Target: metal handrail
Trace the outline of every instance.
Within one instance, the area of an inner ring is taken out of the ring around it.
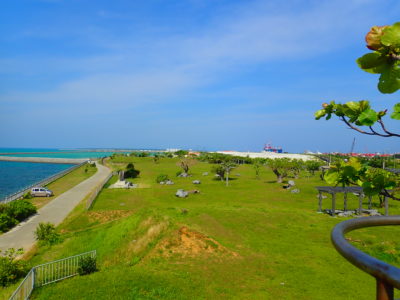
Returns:
[[[368,227],[394,225],[400,225],[400,215],[396,216],[388,216],[366,217],[355,219],[347,220],[340,223],[335,226],[331,233],[331,241],[338,252],[350,262],[357,267],[375,277],[377,281],[377,299],[393,299],[393,287],[400,289],[400,269],[377,259],[361,251],[352,245],[345,239],[344,235],[349,232],[358,229]]]

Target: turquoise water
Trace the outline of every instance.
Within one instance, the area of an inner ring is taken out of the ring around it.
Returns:
[[[45,149],[23,148],[0,148],[0,153],[8,153],[6,154],[0,154],[1,155],[20,157],[38,157],[61,158],[74,158],[78,159],[81,158],[98,158],[112,155],[114,153],[129,153],[137,150],[133,150],[126,152],[104,151],[98,152],[100,151],[80,150],[73,150]],[[156,150],[149,155],[156,153],[158,151]],[[41,152],[53,152],[51,153],[39,153]]]
[[[6,154],[0,154],[1,155],[20,157],[38,157],[61,158],[98,158],[112,155],[116,151],[110,151],[100,152],[87,150],[83,151],[77,150],[70,150],[48,149],[44,149],[22,148],[0,148],[0,153],[8,153]],[[41,152],[53,152],[51,153],[39,153]],[[121,152],[124,153],[130,153],[128,152]]]
[[[61,164],[39,163],[16,162],[0,161],[0,200],[8,195],[12,194],[33,184],[49,177],[66,169],[74,165],[68,164]]]
[[[0,161],[0,199],[1,199],[20,190],[66,169],[73,165],[66,164],[36,163],[18,162],[12,162]],[[116,151],[109,151],[101,152],[86,150],[73,150],[49,148],[0,148],[0,153],[8,153],[2,155],[24,157],[38,157],[61,158],[98,158],[112,155]],[[158,150],[154,150],[150,155],[154,154]],[[39,153],[41,152],[52,152],[50,153]],[[120,153],[130,153],[128,152],[117,152]]]

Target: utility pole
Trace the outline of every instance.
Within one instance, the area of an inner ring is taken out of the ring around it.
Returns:
[[[355,140],[356,140],[354,136],[351,148],[350,153],[353,153],[355,145]]]

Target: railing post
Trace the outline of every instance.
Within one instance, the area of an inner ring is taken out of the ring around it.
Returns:
[[[362,194],[361,192],[359,195],[359,205],[358,214],[361,215],[362,213],[362,204],[364,196],[363,192]]]
[[[388,199],[385,195],[384,197],[385,212],[385,216],[388,216],[389,214],[389,208]]]
[[[319,201],[318,205],[319,203],[318,212],[322,212],[322,193],[323,192],[319,191],[319,196],[318,194]]]
[[[336,197],[335,193],[332,193],[332,211],[331,215],[334,216],[335,216],[336,206]]]
[[[377,278],[376,281],[376,299],[379,300],[393,300],[394,298],[394,291],[393,286]]]
[[[35,285],[36,277],[36,269],[34,266],[32,269],[32,292],[33,290],[34,289],[36,284]]]

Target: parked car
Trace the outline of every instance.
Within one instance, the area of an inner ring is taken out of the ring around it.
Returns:
[[[48,197],[53,196],[53,192],[52,191],[42,187],[35,187],[31,189],[31,195],[35,197]]]

